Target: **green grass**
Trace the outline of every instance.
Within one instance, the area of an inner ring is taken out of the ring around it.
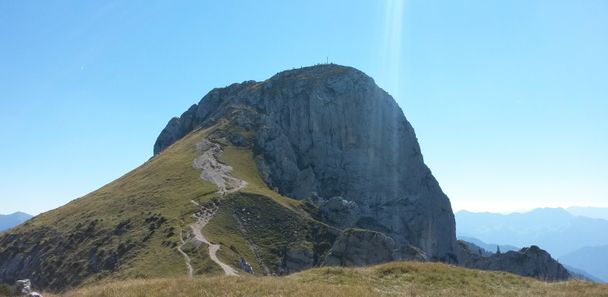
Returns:
[[[262,179],[255,163],[251,150],[244,148],[240,148],[229,145],[225,147],[223,152],[219,159],[221,162],[230,165],[233,169],[232,175],[248,182],[248,186],[240,192],[262,195],[271,198],[280,204],[294,211],[298,212],[302,215],[307,216],[308,214],[304,211],[302,209],[303,202],[283,196],[269,188]]]
[[[287,272],[282,265],[283,255],[287,252],[308,252],[316,255],[319,260],[327,252],[336,236],[336,232],[328,227],[289,209],[278,203],[274,199],[260,195],[248,193],[235,193],[224,199],[219,211],[204,230],[205,234],[211,241],[221,243],[226,247],[221,250],[221,257],[238,268],[239,257],[245,258],[253,267],[257,273],[262,271],[260,264],[265,265],[272,272]],[[257,257],[252,253],[251,244],[257,247]]]
[[[340,231],[315,220],[310,204],[285,197],[267,187],[260,176],[251,150],[226,144],[219,160],[233,167],[233,175],[248,182],[248,186],[237,193],[220,197],[215,186],[200,179],[200,173],[191,166],[197,153],[194,145],[215,130],[211,128],[193,132],[139,167],[100,189],[55,210],[46,213],[0,236],[0,258],[15,251],[39,257],[42,262],[33,268],[42,280],[34,284],[54,290],[77,287],[62,295],[44,295],[65,297],[172,296],[608,296],[608,287],[584,282],[547,283],[506,273],[472,270],[433,263],[393,263],[365,268],[318,268],[282,277],[255,277],[242,274],[239,278],[221,276],[222,270],[210,260],[206,247],[185,246],[183,250],[191,256],[195,280],[185,279],[186,269],[183,258],[176,250],[181,234],[193,221],[192,214],[197,210],[190,200],[203,204],[215,198],[220,204],[219,210],[203,231],[210,241],[223,244],[217,256],[237,269],[241,256],[252,265],[257,276],[264,270],[261,264],[274,273],[287,273],[284,254],[301,252],[313,254],[313,265],[318,266]],[[230,130],[230,126],[219,124],[220,134]],[[252,142],[253,132],[241,131],[248,140]],[[97,270],[91,269],[91,261],[98,264]]]
[[[281,270],[281,254],[288,250],[293,251],[326,252],[335,237],[335,232],[330,232],[329,227],[311,218],[304,202],[283,196],[269,188],[261,178],[250,149],[225,144],[223,152],[219,158],[220,162],[230,165],[233,169],[232,175],[247,182],[248,186],[237,193],[222,198],[222,205],[213,220],[202,231],[209,240],[223,245],[218,254],[219,258],[235,267],[239,267],[239,261],[241,257],[251,264],[257,275],[269,269],[273,273]],[[221,127],[227,131],[237,132],[244,136],[249,142],[253,141],[254,134],[246,131],[231,131],[231,127]],[[257,258],[252,249],[252,245],[256,247]],[[239,222],[237,218],[248,220]]]
[[[395,262],[366,268],[318,268],[283,277],[199,277],[192,280],[181,278],[172,278],[141,280],[132,280],[102,284],[73,291],[60,295],[47,295],[51,297],[135,297],[220,296],[281,296],[285,297],[322,296],[350,297],[369,296],[505,296],[554,296],[559,297],[582,296],[608,296],[608,286],[578,281],[548,283],[507,273],[473,270],[436,263]]]
[[[233,167],[233,175],[248,182],[248,186],[239,193],[220,198],[215,186],[200,179],[200,173],[191,166],[197,155],[196,144],[212,133],[227,133],[233,129],[226,123],[220,123],[215,127],[190,133],[163,152],[147,161],[139,167],[96,191],[56,209],[40,215],[0,237],[0,257],[15,258],[14,250],[42,259],[40,265],[30,265],[28,274],[38,273],[37,285],[55,290],[91,284],[101,281],[135,278],[154,278],[186,275],[186,267],[182,256],[175,247],[180,244],[180,235],[193,221],[192,214],[197,210],[191,199],[202,204],[212,199],[225,200],[218,214],[203,231],[212,241],[224,244],[217,255],[236,268],[241,257],[245,258],[259,274],[262,270],[256,259],[262,259],[273,271],[279,268],[280,259],[278,253],[287,250],[320,250],[318,243],[328,240],[326,226],[311,219],[303,202],[285,197],[268,188],[261,178],[249,149],[226,145],[219,160]],[[185,246],[185,251],[192,259],[195,274],[217,274],[222,270],[209,259],[205,245],[198,249]],[[242,207],[255,210],[261,218],[253,225],[242,228],[235,219]],[[256,258],[250,247],[253,241],[260,248]],[[255,135],[250,131],[240,131],[250,142]]]
[[[212,197],[217,187],[200,179],[199,174],[191,165],[196,155],[195,143],[201,140],[210,131],[200,130],[189,135],[139,167],[100,189],[59,208],[42,214],[13,230],[8,234],[1,236],[0,254],[16,249],[20,252],[35,255],[41,259],[40,266],[34,267],[46,282],[38,285],[59,289],[64,287],[88,283],[107,278],[132,278],[178,276],[186,273],[183,257],[176,250],[175,246],[179,243],[180,230],[191,222],[191,214],[197,209],[189,200],[203,201]],[[194,253],[194,260],[202,264],[209,262],[206,254]],[[100,267],[92,268],[91,257],[96,257]]]

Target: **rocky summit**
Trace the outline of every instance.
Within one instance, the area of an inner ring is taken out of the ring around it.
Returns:
[[[414,130],[393,98],[375,84],[372,78],[353,68],[329,64],[282,72],[263,82],[247,82],[212,91],[178,118],[172,119],[160,135],[155,145],[155,153],[158,154],[178,139],[201,127],[210,127],[227,119],[241,130],[255,133],[249,148],[254,152],[257,167],[266,184],[285,196],[298,199],[311,199],[325,211],[327,221],[340,228],[362,228],[381,232],[394,239],[396,249],[404,249],[411,245],[423,251],[429,259],[453,260],[455,241],[455,224],[450,202],[424,162]],[[227,136],[237,145],[242,145],[243,134],[235,133]],[[397,252],[394,259],[400,259],[407,255]]]
[[[318,266],[363,266],[399,260],[440,261],[483,269],[496,269],[548,279],[562,279],[561,265],[532,275],[550,256],[539,253],[533,248],[523,254],[479,259],[474,252],[463,250],[456,240],[454,216],[448,199],[424,162],[414,130],[393,98],[374,83],[373,79],[357,69],[331,64],[326,64],[281,72],[263,82],[249,81],[213,90],[179,117],[172,118],[156,140],[153,158],[111,183],[66,205],[38,216],[0,236],[0,282],[11,283],[18,279],[30,278],[39,288],[59,290],[107,279],[147,278],[209,274],[242,275],[283,275]]]

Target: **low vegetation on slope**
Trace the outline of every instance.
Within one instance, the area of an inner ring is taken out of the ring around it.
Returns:
[[[245,193],[232,194],[223,201],[217,214],[204,231],[212,241],[220,243],[227,248],[220,250],[220,256],[226,259],[228,263],[235,267],[239,267],[239,261],[241,257],[248,261],[253,267],[254,274],[284,274],[297,271],[307,267],[318,266],[330,248],[337,235],[336,231],[325,225],[287,209],[272,199],[265,196]]]
[[[548,283],[507,273],[472,270],[434,263],[395,262],[366,268],[317,268],[284,277],[227,277],[223,276],[205,277],[198,277],[192,280],[184,278],[171,278],[151,280],[131,280],[87,287],[60,295],[48,295],[52,297],[130,297],[219,296],[338,296],[350,297],[363,296],[563,296],[608,296],[608,286],[578,281]]]
[[[248,262],[256,275],[285,274],[320,264],[321,259],[327,253],[339,231],[317,221],[310,217],[310,205],[302,201],[287,198],[268,188],[259,174],[251,150],[247,148],[234,146],[227,142],[222,144],[223,150],[219,161],[232,167],[232,175],[247,182],[247,186],[236,193],[229,194],[221,198],[219,210],[203,231],[210,241],[220,243],[223,247],[217,255],[233,267],[239,268],[241,258]],[[224,130],[214,130],[217,141],[227,138]],[[246,131],[237,131],[244,136],[245,141],[253,141]]]
[[[216,190],[215,186],[201,180],[197,171],[192,168],[192,161],[196,156],[195,145],[208,131],[200,130],[181,140],[162,154],[153,158],[138,168],[100,189],[59,208],[40,215],[0,237],[0,275],[6,283],[18,278],[30,278],[39,287],[55,290],[59,290],[107,278],[123,279],[128,278],[180,276],[186,273],[183,257],[176,251],[181,231],[191,219],[191,214],[197,209],[190,201],[209,199]],[[206,253],[199,253],[191,256],[210,270],[220,270],[210,262]]]
[[[252,264],[256,274],[281,274],[301,270],[293,267],[310,267],[317,264],[321,255],[327,252],[335,235],[326,226],[311,219],[305,208],[310,206],[300,201],[286,198],[268,188],[259,175],[250,150],[224,143],[220,161],[232,167],[236,177],[247,181],[247,186],[236,193],[220,195],[216,186],[201,179],[200,172],[193,168],[193,161],[200,153],[195,145],[212,133],[221,135],[226,127],[215,127],[194,131],[138,168],[102,188],[59,208],[40,215],[8,233],[0,235],[0,282],[11,283],[20,278],[30,278],[37,287],[52,291],[60,291],[97,282],[138,278],[180,277],[187,274],[185,260],[177,248],[194,220],[192,216],[198,209],[197,204],[204,205],[213,200],[222,205],[217,214],[202,231],[208,236],[209,240],[222,245],[218,257],[238,269],[241,258]],[[181,249],[189,256],[195,274],[221,274],[221,268],[211,261],[206,248],[187,244]],[[294,263],[290,259],[299,257],[292,250],[318,255],[316,262]]]

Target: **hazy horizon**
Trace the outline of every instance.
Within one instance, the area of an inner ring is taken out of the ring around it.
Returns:
[[[540,207],[529,209],[521,209],[502,211],[492,211],[482,210],[478,211],[466,209],[453,209],[453,213],[464,211],[476,213],[488,213],[505,215],[529,212],[540,209],[563,209],[569,212],[574,215],[576,215],[570,211],[571,208],[582,208],[586,209],[587,208],[592,209],[605,210],[608,214],[608,207],[602,207],[580,206],[572,206],[568,207]],[[0,213],[0,216],[5,215],[11,215],[19,213],[22,213],[34,216],[44,212],[35,213],[31,213],[20,211],[14,211],[16,212],[4,213]],[[586,216],[592,218],[598,218],[600,217],[586,215],[582,214],[576,214],[578,216]],[[599,219],[604,219],[603,217]]]
[[[583,206],[608,207],[608,83],[608,3],[600,1],[511,1],[498,3],[476,0],[464,5],[450,1],[344,1],[288,3],[276,1],[210,3],[205,1],[170,3],[127,2],[51,3],[0,2],[0,119],[0,136],[4,141],[0,149],[0,213],[23,211],[34,215],[62,205],[95,190],[134,169],[151,157],[154,140],[171,117],[177,116],[213,88],[247,80],[263,80],[282,70],[328,62],[351,66],[364,71],[393,96],[416,131],[424,158],[455,210],[507,212],[537,208]]]

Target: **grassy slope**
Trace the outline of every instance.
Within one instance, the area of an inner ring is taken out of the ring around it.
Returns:
[[[219,251],[219,257],[237,267],[241,256],[253,265],[256,272],[261,272],[247,238],[260,238],[260,254],[264,261],[277,264],[276,253],[279,248],[297,245],[311,247],[311,230],[307,229],[310,221],[303,202],[284,197],[268,188],[259,175],[250,150],[226,145],[221,161],[232,166],[234,175],[248,182],[248,186],[239,193],[224,197],[217,196],[215,186],[200,179],[200,174],[191,165],[197,155],[195,144],[212,132],[212,128],[193,132],[139,167],[100,189],[59,208],[40,215],[29,222],[11,231],[18,239],[6,240],[0,244],[0,249],[15,249],[31,254],[35,246],[44,249],[39,258],[43,259],[42,268],[46,275],[37,280],[38,285],[56,290],[95,282],[106,279],[147,278],[181,276],[186,273],[184,260],[175,248],[180,242],[179,234],[193,221],[191,214],[197,210],[191,199],[202,204],[213,198],[226,201],[218,214],[203,231],[211,241],[220,242],[226,246]],[[195,274],[220,273],[219,267],[209,259],[206,248],[196,249],[186,246],[185,251],[191,256]],[[244,232],[239,227],[234,215],[244,206],[257,209],[263,217]],[[271,222],[265,219],[279,217],[289,221],[293,228],[288,228],[275,221]],[[98,268],[93,269],[90,262],[91,256],[97,257]],[[285,235],[297,229],[304,229],[296,237]],[[221,130],[227,127],[220,124]]]
[[[60,282],[76,285],[101,278],[156,277],[176,276],[185,274],[184,260],[175,248],[179,241],[179,233],[190,221],[190,215],[197,209],[189,200],[206,200],[213,196],[216,186],[201,180],[197,171],[192,168],[192,162],[196,154],[195,145],[209,131],[201,130],[189,135],[161,154],[153,158],[141,166],[109,184],[60,208],[45,213],[11,231],[18,239],[13,241],[5,240],[0,248],[9,249],[13,246],[24,252],[37,246],[42,248],[42,265],[49,273],[47,287],[61,288]],[[196,262],[208,264],[211,271],[220,269],[210,262],[206,253],[192,252]],[[89,260],[92,255],[96,255],[100,268],[92,274]],[[121,258],[115,266],[110,265],[114,256]],[[53,282],[53,276],[60,279]]]
[[[201,277],[190,280],[183,278],[170,278],[151,280],[133,280],[104,284],[81,289],[61,295],[47,295],[51,297],[137,297],[141,296],[152,297],[196,296],[334,296],[338,297],[377,296],[562,296],[608,296],[608,286],[577,281],[557,283],[547,283],[502,272],[493,272],[473,270],[434,263],[395,262],[366,268],[318,268],[284,277]]]
[[[31,239],[51,251],[59,244],[67,253],[59,255],[47,254],[49,261],[45,264],[53,273],[62,274],[82,273],[83,279],[72,279],[74,284],[89,285],[59,296],[303,296],[568,296],[608,296],[608,287],[581,282],[546,283],[501,272],[485,272],[429,263],[394,263],[366,268],[319,268],[283,277],[251,277],[231,278],[219,276],[220,269],[209,260],[206,249],[186,249],[193,259],[196,274],[211,273],[217,276],[200,277],[193,280],[185,279],[185,264],[174,247],[179,241],[179,233],[192,222],[191,214],[196,210],[190,199],[203,203],[213,198],[222,199],[220,211],[204,230],[210,240],[224,244],[218,255],[236,267],[241,256],[253,265],[256,273],[262,270],[250,248],[252,240],[258,248],[258,257],[274,270],[280,261],[277,255],[284,248],[322,251],[328,248],[333,236],[326,226],[311,219],[305,209],[306,203],[281,196],[267,187],[259,176],[251,151],[227,145],[220,160],[232,166],[234,175],[247,181],[250,185],[239,193],[219,198],[215,193],[216,187],[199,179],[199,172],[192,168],[192,161],[196,155],[195,144],[208,134],[210,130],[200,130],[189,135],[138,168],[98,190],[65,206],[41,215],[11,232]],[[91,250],[105,250],[105,256],[120,252],[122,246],[123,251],[127,247],[117,271],[103,271],[92,275],[87,272],[87,261]],[[70,246],[71,238],[75,234],[81,234],[81,240]],[[248,220],[245,227],[239,227],[237,217]],[[58,243],[51,239],[58,234],[66,239]]]
[[[299,200],[292,199],[281,195],[270,189],[268,187],[262,179],[253,158],[253,154],[250,150],[227,145],[220,157],[221,162],[231,165],[233,168],[233,174],[235,177],[248,181],[248,186],[240,192],[262,195],[271,198],[276,202],[284,206],[305,216],[308,214],[301,210],[303,202]]]
[[[336,236],[330,228],[286,208],[269,197],[246,193],[240,193],[232,195],[224,201],[218,213],[204,230],[211,241],[218,242],[227,248],[220,249],[220,257],[237,268],[240,257],[245,258],[253,267],[255,273],[284,273],[289,272],[283,264],[283,256],[287,253],[303,253],[311,255],[317,255],[316,259],[320,260],[322,255],[327,252]],[[252,249],[252,245],[257,247],[257,258]],[[264,265],[268,270],[262,268],[260,264]],[[319,264],[318,262],[310,265]]]
[[[213,242],[221,243],[224,247],[219,252],[218,256],[238,269],[241,256],[251,264],[256,274],[266,270],[259,266],[258,259],[272,272],[276,272],[279,268],[281,260],[279,256],[286,249],[294,251],[300,250],[324,252],[329,249],[331,242],[335,236],[330,233],[329,227],[310,218],[308,213],[303,209],[307,206],[301,201],[287,198],[268,188],[260,176],[251,151],[247,149],[226,145],[220,158],[221,162],[231,165],[233,169],[233,175],[248,182],[248,186],[239,193],[226,196],[219,211],[203,231],[208,238]],[[257,248],[257,258],[251,248],[253,243]]]

